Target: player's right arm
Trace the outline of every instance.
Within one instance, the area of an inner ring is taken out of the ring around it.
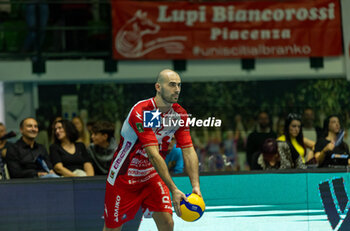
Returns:
[[[144,147],[148,155],[148,157],[153,166],[169,189],[172,195],[173,206],[174,206],[176,214],[181,217],[180,204],[181,200],[183,199],[186,201],[188,201],[185,194],[178,189],[172,179],[165,162],[161,155],[160,155],[158,146],[153,145],[151,146]]]

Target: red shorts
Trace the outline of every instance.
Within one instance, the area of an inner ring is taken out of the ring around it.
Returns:
[[[146,182],[135,184],[126,184],[118,178],[116,180],[113,186],[107,182],[106,186],[104,215],[105,223],[107,228],[116,228],[128,221],[133,219],[141,205],[144,212],[167,212],[172,214],[172,207],[169,190],[165,184],[161,179],[159,175],[157,175]]]

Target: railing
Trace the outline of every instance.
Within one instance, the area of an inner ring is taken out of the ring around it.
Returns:
[[[110,2],[105,0],[81,1],[54,1],[50,0],[26,1],[17,1],[19,0],[8,1],[0,0],[0,59],[25,59],[29,58],[48,59],[86,59],[90,58],[103,59],[107,59],[111,57],[111,31]]]

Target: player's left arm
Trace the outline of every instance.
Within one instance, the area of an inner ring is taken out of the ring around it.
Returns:
[[[200,189],[199,176],[199,164],[197,155],[193,146],[190,147],[182,148],[183,157],[185,168],[185,170],[189,176],[191,183],[193,189],[192,192],[198,194],[196,195],[202,196],[201,193]]]
[[[190,133],[190,130],[188,125],[181,127],[174,133],[177,144],[181,149],[183,154],[183,158],[185,167],[185,170],[189,177],[191,182],[192,188],[192,192],[202,197],[200,189],[199,176],[199,164],[198,157],[194,148],[193,145]],[[181,107],[178,111],[179,114],[181,114],[181,118],[185,121],[189,118],[186,111],[182,108]]]

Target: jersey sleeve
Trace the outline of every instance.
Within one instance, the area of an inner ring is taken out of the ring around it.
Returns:
[[[180,127],[175,133],[175,137],[177,145],[177,146],[181,148],[181,149],[191,147],[193,146],[192,141],[190,134],[190,130],[188,125],[185,122],[185,126]],[[183,109],[181,108],[179,111],[182,120],[187,121],[188,117],[187,112]]]
[[[152,129],[153,128],[144,128],[143,123],[143,108],[141,107],[134,107],[134,108],[130,113],[128,121],[133,130],[136,134],[143,147],[144,148],[148,146],[157,146],[159,145],[155,135]]]

